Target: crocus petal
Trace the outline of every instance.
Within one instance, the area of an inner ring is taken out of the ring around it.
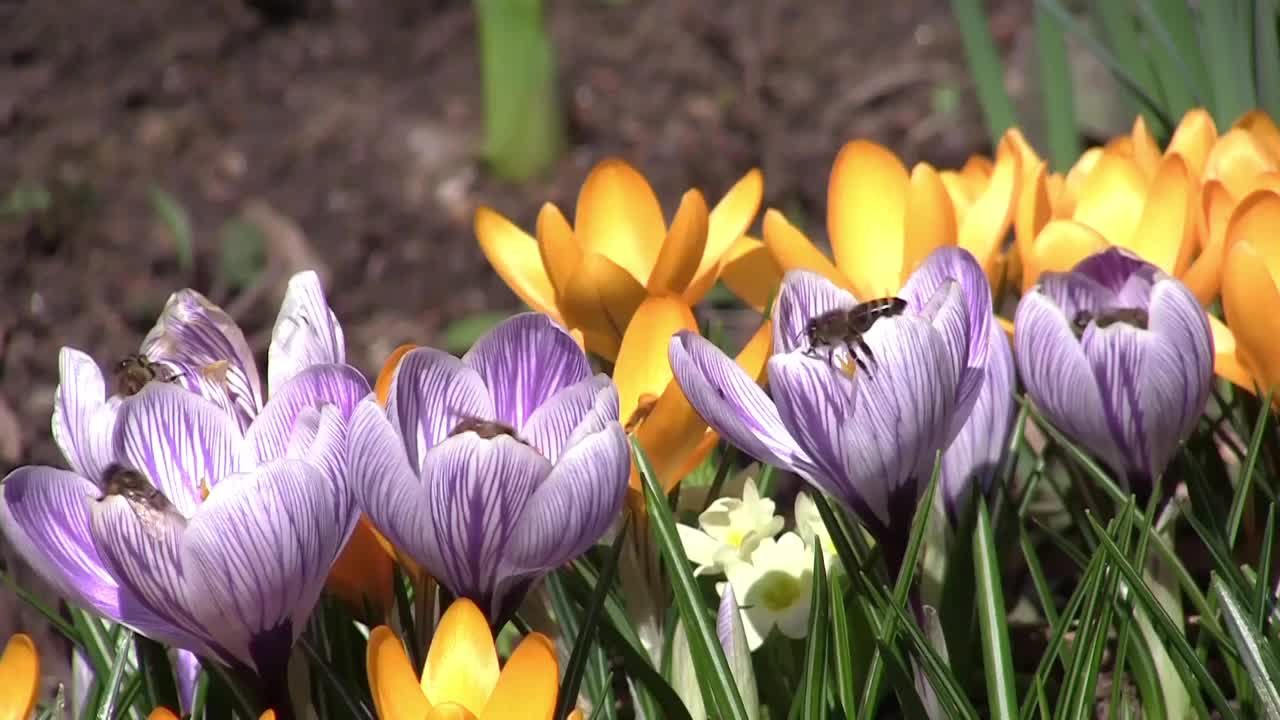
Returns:
[[[281,671],[319,596],[329,569],[350,533],[354,518],[345,499],[346,491],[309,462],[280,459],[236,481],[216,487],[191,523],[183,540],[183,569],[189,589],[188,603],[215,640],[228,653],[263,674]]]
[[[52,425],[53,437],[71,468],[84,477],[98,479],[113,459],[112,439],[119,402],[117,398],[107,399],[105,384],[101,371],[91,357],[70,347],[62,347],[59,356],[59,383],[55,392]]]
[[[1037,282],[1040,275],[1046,272],[1066,272],[1082,260],[1107,248],[1107,239],[1088,226],[1072,220],[1054,220],[1046,224],[1037,237],[1030,258],[1030,267],[1035,268],[1035,273],[1025,273],[1023,278],[1024,292]]]
[[[142,471],[183,515],[190,517],[201,500],[205,488],[212,487],[238,469],[238,455],[243,438],[235,420],[209,401],[166,383],[151,383],[121,404],[114,442],[116,455],[128,466]]]
[[[813,318],[836,309],[848,310],[857,304],[857,300],[846,291],[820,274],[805,270],[792,270],[785,275],[773,309],[773,343],[776,353],[787,353],[810,346],[805,335],[805,325]]]
[[[227,393],[239,411],[247,417],[252,417],[263,404],[263,395],[254,357],[241,329],[227,313],[194,290],[184,289],[171,295],[157,322],[142,342],[142,352],[151,359],[172,361],[187,367],[206,368],[224,363],[230,365],[225,374]]]
[[[763,311],[776,293],[782,278],[782,272],[767,247],[757,239],[744,235],[724,254],[721,278],[727,288],[749,306],[758,311]]]
[[[402,440],[381,409],[371,398],[359,404],[349,420],[348,441],[348,482],[356,502],[380,532],[388,538],[395,547],[407,553],[420,565],[427,556],[434,535],[433,522],[419,476],[410,465]]]
[[[957,221],[951,200],[936,170],[926,163],[921,163],[912,168],[905,207],[903,262],[898,277],[904,277],[911,272],[936,248],[946,245],[955,245]]]
[[[729,261],[726,256],[752,224],[759,209],[763,195],[763,174],[757,169],[753,169],[737,181],[709,213],[706,247],[693,279],[683,293],[683,299],[690,305],[696,305],[714,284],[718,270],[722,271]]]
[[[1153,272],[1148,261],[1125,249],[1113,247],[1089,257],[1077,264],[1072,271],[1073,276],[1081,276],[1091,279],[1117,296],[1125,292],[1137,276],[1151,277]],[[1141,302],[1144,307],[1149,299],[1144,297]]]
[[[1126,324],[1118,323],[1105,328],[1092,325],[1085,331],[1081,346],[1097,380],[1101,398],[1105,430],[1113,437],[1123,456],[1123,464],[1113,466],[1112,470],[1123,478],[1133,471],[1149,479],[1162,470],[1152,465],[1151,437],[1147,433],[1147,412],[1168,411],[1164,408],[1144,407],[1142,378],[1151,371],[1147,360],[1159,351],[1154,336]]]
[[[582,251],[574,237],[573,230],[559,208],[551,203],[545,203],[539,212],[535,229],[539,253],[544,267],[552,287],[557,294],[562,293],[575,269],[582,260]]]
[[[1236,356],[1248,371],[1261,394],[1280,385],[1280,347],[1275,340],[1280,334],[1280,315],[1263,309],[1280,307],[1280,254],[1271,239],[1273,234],[1266,238],[1250,238],[1236,243],[1229,252],[1224,270],[1223,305],[1227,323],[1236,342]]]
[[[939,481],[944,502],[950,520],[955,523],[973,485],[977,482],[980,492],[987,493],[996,470],[1007,453],[1007,439],[1016,415],[1014,396],[1015,375],[1012,352],[1004,331],[997,325],[991,324],[988,334],[989,349],[984,382],[972,410],[958,434],[943,455]]]
[[[551,720],[556,705],[559,681],[558,661],[553,644],[547,637],[539,633],[531,633],[522,640],[506,663],[493,691],[479,716],[480,720],[508,720],[514,718],[526,718],[530,720]]]
[[[1234,335],[1223,321],[1212,315],[1208,315],[1215,354],[1214,363],[1214,371],[1216,375],[1234,384],[1251,392],[1255,390],[1253,373],[1246,367],[1237,353],[1237,346]],[[1224,311],[1226,303],[1224,294]]]
[[[651,187],[642,175],[625,162],[617,159],[606,159],[594,167],[581,187],[577,202],[574,226],[577,239],[586,252],[604,255],[623,268],[635,279],[648,279],[657,258],[666,229],[660,205]]]
[[[1131,249],[1144,259],[1170,275],[1181,275],[1189,262],[1192,249],[1194,225],[1191,221],[1197,181],[1190,175],[1183,160],[1178,155],[1171,155],[1161,162],[1149,188],[1147,202],[1133,234],[1127,238],[1110,238],[1113,243]]]
[[[584,439],[568,449],[546,478],[529,499],[512,534],[508,561],[521,572],[540,572],[552,569],[583,553],[598,541],[620,512],[626,493],[630,468],[629,444],[621,425],[614,422],[604,430]]]
[[[1036,238],[1052,217],[1053,206],[1049,195],[1047,177],[1047,163],[1039,162],[1032,168],[1023,167],[1023,173],[1030,173],[1025,176],[1015,213],[1014,224],[1015,246],[1022,265],[1023,284],[1027,287],[1033,284],[1040,271],[1035,266],[1035,248]]]
[[[286,382],[306,368],[319,364],[333,364],[340,365],[345,363],[345,343],[342,328],[327,302],[315,271],[306,271],[294,275],[290,280],[272,334],[268,354],[268,396],[273,397]]]
[[[562,311],[566,322],[587,332],[614,336],[620,338],[635,309],[647,294],[642,284],[624,268],[602,254],[587,252],[560,294]]]
[[[1233,197],[1240,198],[1247,193],[1254,179],[1260,174],[1276,170],[1278,158],[1272,156],[1265,145],[1253,134],[1237,127],[1227,132],[1214,144],[1206,162],[1204,180],[1220,179]]]
[[[1104,152],[1082,186],[1073,219],[1091,228],[1113,243],[1122,243],[1131,237],[1140,219],[1146,195],[1146,180],[1132,158],[1113,152]]]
[[[590,367],[585,354],[565,329],[546,316],[535,313],[522,313],[507,319],[477,341],[462,359],[463,363],[475,370],[483,380],[491,396],[497,418],[520,430],[533,412],[557,392],[590,376]]]
[[[393,720],[424,718],[432,708],[422,691],[417,673],[412,667],[399,637],[388,626],[378,626],[370,632],[366,654],[366,664],[369,683],[378,717]]]
[[[988,347],[989,327],[993,321],[991,291],[982,267],[972,254],[965,249],[953,247],[944,247],[936,250],[928,256],[915,272],[908,279],[898,295],[908,301],[908,310],[918,312],[930,301],[938,289],[951,280],[955,281],[965,302],[970,330],[967,339],[966,364],[971,367],[981,367],[985,365]]]
[[[405,354],[395,372],[387,404],[387,415],[404,443],[412,467],[417,472],[427,451],[444,440],[462,419],[469,417],[487,419],[494,417],[493,402],[481,376],[474,368],[448,353],[423,346]]]
[[[202,669],[199,657],[187,650],[169,649],[167,655],[173,669],[175,684],[178,696],[180,710],[188,716],[192,713],[200,676]]]
[[[664,349],[676,332],[682,330],[697,331],[697,324],[689,307],[673,297],[648,297],[637,310],[623,337],[613,374],[618,389],[621,417],[629,423],[644,395],[657,396],[661,394],[673,377]]]
[[[541,406],[529,419],[522,433],[523,438],[537,449],[553,464],[557,461],[580,426],[589,421],[592,415],[608,420],[618,420],[618,393],[608,375],[599,374],[562,390]]]
[[[1015,318],[1015,361],[1028,393],[1048,419],[1075,441],[1095,453],[1113,468],[1124,467],[1124,459],[1114,437],[1106,425],[1100,388],[1092,368],[1071,328],[1063,309],[1050,298],[1037,291],[1024,296],[1019,303]]]
[[[21,557],[61,594],[108,617],[121,617],[120,586],[100,557],[89,529],[89,503],[103,494],[97,485],[71,472],[43,466],[23,466],[11,472],[0,486],[0,530]]]
[[[513,292],[535,310],[554,314],[556,310],[555,292],[542,261],[537,242],[504,217],[491,209],[483,206],[477,209],[474,220],[474,229],[481,249],[493,268]]]
[[[763,237],[766,246],[777,265],[784,272],[797,269],[809,270],[817,273],[846,290],[852,291],[853,286],[841,271],[777,210],[770,209],[765,214],[763,224]]]
[[[828,186],[828,230],[837,267],[850,279],[859,297],[882,297],[899,288],[904,238],[905,203],[909,180],[907,170],[892,152],[870,141],[858,140],[846,144],[835,159]]]
[[[10,637],[0,658],[0,678],[4,678],[4,687],[0,692],[0,717],[20,719],[29,717],[33,709],[40,680],[40,660],[34,644],[28,635],[18,633]]]
[[[448,439],[426,455],[422,470],[423,484],[427,494],[434,530],[423,564],[436,578],[456,595],[474,598],[494,619],[501,610],[503,598],[499,596],[500,566],[512,550],[510,540],[529,499],[551,471],[552,465],[531,447],[509,436],[485,439],[469,432]]]
[[[699,191],[690,189],[683,197],[646,284],[648,291],[653,295],[682,293],[693,278],[706,249],[708,214],[706,203]]]
[[[296,374],[274,392],[260,415],[254,421],[245,435],[246,447],[257,465],[285,456],[298,414],[306,408],[317,408],[326,403],[335,405],[343,418],[349,417],[356,404],[370,393],[367,381],[360,372],[347,365],[320,364],[310,366]]]
[[[425,720],[477,720],[477,716],[467,708],[459,704],[453,703],[445,703],[443,704],[435,705],[427,715]]]
[[[1156,473],[1162,472],[1172,459],[1176,450],[1194,429],[1205,408],[1213,375],[1213,350],[1212,337],[1206,314],[1190,291],[1176,280],[1166,279],[1156,283],[1152,292],[1149,310],[1149,332],[1159,340],[1145,361],[1142,389],[1143,418],[1147,425],[1142,429],[1147,434],[1152,467]]]
[[[1198,177],[1202,174],[1210,151],[1218,137],[1217,129],[1210,114],[1204,108],[1193,108],[1184,115],[1170,139],[1166,153],[1180,156],[1185,162],[1192,177]]]
[[[976,257],[980,267],[988,274],[993,273],[1001,246],[1013,220],[1018,198],[1020,170],[1019,154],[1015,142],[1007,137],[1000,144],[997,154],[997,158],[991,178],[983,193],[965,215],[958,232],[958,244]]]
[[[795,442],[782,422],[775,405],[751,377],[706,339],[690,332],[680,332],[669,343],[669,359],[677,382],[692,406],[711,427],[740,449],[756,459],[786,469],[809,465],[808,458]]]
[[[471,709],[482,708],[499,681],[499,667],[493,636],[484,614],[470,599],[460,598],[451,604],[442,617],[433,638],[424,667],[421,682],[421,690],[432,705],[452,703]]]
[[[374,390],[377,402],[385,407],[389,400],[393,380],[403,357],[418,346],[407,342],[397,347],[386,359],[376,378]]]

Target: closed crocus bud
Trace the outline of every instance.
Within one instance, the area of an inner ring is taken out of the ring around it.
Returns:
[[[1015,319],[1015,357],[1027,392],[1043,415],[1075,442],[1098,456],[1130,490],[1144,500],[1205,408],[1213,374],[1213,341],[1206,315],[1193,294],[1182,283],[1123,249],[1113,248],[1083,260],[1067,273],[1046,273],[1019,304]]]

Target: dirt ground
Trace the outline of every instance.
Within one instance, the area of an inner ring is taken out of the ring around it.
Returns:
[[[766,202],[821,229],[829,163],[842,143],[857,136],[879,140],[911,159],[956,166],[972,151],[989,151],[946,0],[746,0],[706,4],[687,0],[551,0],[547,8],[571,131],[571,149],[546,177],[517,187],[492,178],[476,159],[482,114],[473,11],[465,0],[329,0],[329,8],[291,23],[272,26],[241,0],[180,1],[0,0],[0,199],[20,184],[48,189],[53,205],[46,212],[0,215],[0,469],[28,463],[62,463],[48,433],[59,346],[74,345],[107,364],[135,349],[171,291],[195,286],[232,311],[259,352],[264,352],[285,276],[302,266],[319,268],[347,334],[350,361],[371,373],[400,342],[431,343],[448,323],[476,311],[513,309],[519,303],[487,266],[471,231],[472,212],[483,202],[530,228],[540,204],[551,199],[569,212],[587,170],[604,156],[621,155],[647,174],[670,213],[683,190],[699,186],[713,199],[753,165],[765,170]],[[237,288],[222,275],[224,223],[239,217],[266,227],[268,272],[246,288]],[[172,194],[190,215],[195,263],[185,268],[150,198],[153,186]],[[1025,2],[989,2],[996,38],[1007,51],[1027,25]],[[0,638],[35,621],[31,612],[0,612]]]

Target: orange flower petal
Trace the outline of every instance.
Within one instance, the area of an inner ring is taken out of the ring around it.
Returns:
[[[1128,247],[1142,257],[1171,275],[1180,276],[1189,262],[1194,243],[1194,230],[1193,217],[1196,181],[1188,174],[1186,163],[1177,154],[1171,154],[1161,161],[1149,188],[1143,212],[1132,236],[1125,238],[1107,238],[1114,244]]]
[[[1073,219],[1093,229],[1113,244],[1127,243],[1137,225],[1143,209],[1146,196],[1147,184],[1136,164],[1131,158],[1112,152],[1104,152],[1081,186]]]
[[[1204,180],[1220,179],[1234,198],[1241,198],[1247,193],[1256,177],[1265,172],[1277,170],[1277,158],[1271,155],[1266,146],[1252,134],[1242,129],[1237,128],[1229,131],[1215,144],[1207,159]]]
[[[1052,209],[1046,180],[1047,164],[1041,161],[1032,170],[1029,176],[1025,179],[1021,190],[1015,217],[1015,243],[1022,261],[1024,278],[1030,275],[1033,283],[1038,271],[1028,263],[1028,259],[1034,259],[1034,244],[1037,236],[1052,217]]]
[[[456,703],[448,703],[434,707],[426,717],[425,720],[476,720],[476,715],[466,708]]]
[[[9,718],[27,718],[32,711],[40,678],[40,662],[39,655],[33,642],[29,636],[19,633],[10,637],[0,658],[0,717]]]
[[[1144,116],[1140,114],[1136,116],[1130,136],[1131,140],[1131,152],[1135,162],[1146,176],[1153,175],[1161,158],[1161,152],[1157,142],[1147,125]]]
[[[393,583],[393,564],[388,542],[378,534],[366,516],[362,514],[355,530],[332,567],[326,582],[326,589],[338,595],[357,617],[364,617],[366,605],[380,619],[394,604]]]
[[[267,709],[259,716],[259,720],[276,720],[276,712],[272,709]]]
[[[619,396],[620,417],[625,425],[629,424],[642,395],[660,396],[673,378],[668,356],[668,346],[672,335],[681,330],[697,331],[697,323],[689,307],[679,300],[669,297],[649,297],[644,300],[637,309],[623,336],[613,373]]]
[[[1280,272],[1280,258],[1272,247],[1270,253],[1257,247],[1252,239],[1235,242],[1228,253],[1224,271],[1222,294],[1224,312],[1228,326],[1236,342],[1235,357],[1261,390],[1280,389],[1280,344],[1275,341],[1280,335],[1280,316],[1274,309],[1280,306],[1280,289],[1277,285],[1277,276]],[[1253,387],[1243,386],[1252,391]]]
[[[1008,129],[1001,140],[1001,144],[1008,143],[1017,155],[1021,174],[1027,172],[1043,161],[1021,131],[1017,127]]]
[[[691,305],[697,304],[715,283],[717,272],[725,264],[724,256],[744,234],[754,221],[760,207],[763,195],[763,174],[757,169],[753,169],[741,178],[710,211],[706,248],[694,278],[683,295]]]
[[[401,641],[391,629],[385,626],[378,626],[370,633],[367,649],[367,670],[370,687],[378,717],[384,720],[416,720],[426,717],[431,707],[420,686],[417,674],[411,666]]]
[[[660,204],[650,185],[640,173],[622,160],[606,159],[595,166],[580,189],[574,224],[575,234],[584,252],[603,255],[626,270],[636,279],[648,279],[656,261],[666,229]]]
[[[906,169],[892,152],[872,142],[860,140],[845,144],[834,162],[828,189],[828,229],[836,265],[858,291],[860,298],[882,297],[899,289],[904,243],[906,199],[909,177]]]
[[[843,275],[840,270],[777,210],[770,209],[765,214],[763,224],[763,234],[764,242],[774,260],[783,273],[795,269],[805,269],[819,273],[842,288],[854,290],[850,280]]]
[[[570,325],[583,329],[588,336],[594,333],[620,338],[635,309],[646,295],[645,288],[626,270],[600,254],[586,253],[561,294],[561,305],[565,318]]]
[[[615,360],[620,348],[621,337],[612,333],[602,334],[575,330],[582,339],[581,345],[589,352],[593,353],[610,362]]]
[[[375,386],[375,395],[379,404],[386,406],[395,372],[404,355],[418,346],[411,344],[404,344],[397,347],[387,358],[376,379]]]
[[[684,195],[664,241],[651,274],[648,278],[647,288],[651,294],[681,294],[692,279],[707,249],[708,209],[701,193],[696,190],[690,190]]]
[[[1214,371],[1216,375],[1252,393],[1255,391],[1253,375],[1242,363],[1237,353],[1237,345],[1234,336],[1229,328],[1213,314],[1207,314],[1209,321],[1214,344],[1215,359],[1214,366]]]
[[[1198,230],[1201,246],[1199,254],[1179,277],[1188,287],[1202,304],[1207,305],[1217,296],[1221,282],[1222,265],[1225,258],[1225,239],[1227,226],[1235,203],[1220,181],[1212,180],[1202,185],[1199,199]]]
[[[910,177],[905,210],[903,264],[899,271],[899,277],[905,278],[937,247],[956,244],[957,226],[955,213],[949,195],[936,170],[926,163],[919,163],[913,169]]]
[[[574,236],[573,231],[563,213],[553,203],[547,203],[542,206],[537,219],[536,232],[537,242],[541,258],[552,286],[557,294],[562,292],[574,270],[581,262],[582,252]]]
[[[1261,110],[1254,110],[1247,113],[1238,120],[1235,126],[1249,132],[1260,145],[1265,148],[1268,155],[1274,159],[1280,159],[1280,130],[1267,113]]]
[[[474,230],[483,253],[497,273],[515,294],[535,310],[556,316],[555,294],[543,263],[535,240],[504,217],[489,208],[481,206],[476,210],[474,221]]]
[[[469,599],[461,598],[453,602],[442,617],[434,635],[422,675],[421,690],[431,704],[456,703],[473,711],[484,707],[499,678],[498,660],[492,634],[484,613]]]
[[[167,708],[163,707],[156,707],[147,715],[147,720],[179,720],[177,715]],[[7,715],[4,717],[21,718],[26,717],[26,715],[13,714],[15,715]],[[1,706],[0,710],[4,710]]]
[[[767,247],[757,239],[743,235],[724,256],[721,279],[732,292],[755,310],[762,312],[778,290],[783,274]]]
[[[1096,147],[1092,147],[1084,151],[1062,180],[1054,180],[1054,175],[1049,176],[1050,196],[1054,198],[1055,217],[1065,217],[1075,212],[1085,182],[1091,174],[1104,154],[1104,149]],[[1062,187],[1054,187],[1060,182]]]
[[[1040,275],[1045,272],[1060,272],[1069,270],[1080,261],[1089,256],[1105,249],[1108,245],[1105,239],[1091,228],[1081,223],[1070,220],[1055,220],[1048,223],[1037,238],[1034,249],[1035,259],[1034,265]],[[1023,282],[1025,292],[1035,283],[1024,275]]]
[[[1004,239],[1012,222],[1017,202],[1019,177],[1019,156],[1016,142],[1007,138],[1001,141],[990,183],[965,217],[959,228],[958,244],[972,253],[991,278]]]
[[[558,660],[552,642],[544,635],[534,632],[526,636],[516,648],[507,662],[488,702],[479,716],[479,720],[551,720],[557,699],[559,680]]]
[[[1186,163],[1190,176],[1197,179],[1202,176],[1210,152],[1218,138],[1217,130],[1211,115],[1204,108],[1195,108],[1188,111],[1183,117],[1170,140],[1166,154],[1181,156]]]

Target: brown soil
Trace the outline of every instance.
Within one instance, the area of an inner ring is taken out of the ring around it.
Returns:
[[[134,350],[170,292],[196,286],[230,309],[262,351],[288,271],[319,267],[347,333],[351,361],[369,372],[401,341],[432,342],[447,323],[478,310],[515,308],[517,301],[492,272],[475,244],[470,219],[477,204],[489,204],[529,228],[540,204],[549,199],[569,210],[588,168],[606,155],[621,155],[647,174],[670,213],[683,190],[698,186],[714,198],[753,165],[765,170],[767,203],[821,228],[829,163],[844,140],[869,136],[914,159],[952,165],[987,147],[946,0],[741,0],[727,4],[669,0],[553,0],[548,7],[573,147],[545,178],[519,186],[496,181],[475,159],[482,114],[472,5],[462,0],[331,0],[328,9],[288,24],[271,26],[240,0],[133,0],[129,2],[0,0],[0,197],[23,182],[52,192],[51,210],[0,217],[0,471],[26,463],[61,464],[48,429],[60,345],[74,345],[106,363]],[[238,216],[266,224],[269,272],[239,292],[219,272],[223,223]],[[195,265],[185,269],[149,198],[153,185],[173,195],[189,213],[194,234]],[[998,40],[1008,47],[1027,12],[1013,1],[989,3]],[[0,640],[35,618],[0,611]]]

